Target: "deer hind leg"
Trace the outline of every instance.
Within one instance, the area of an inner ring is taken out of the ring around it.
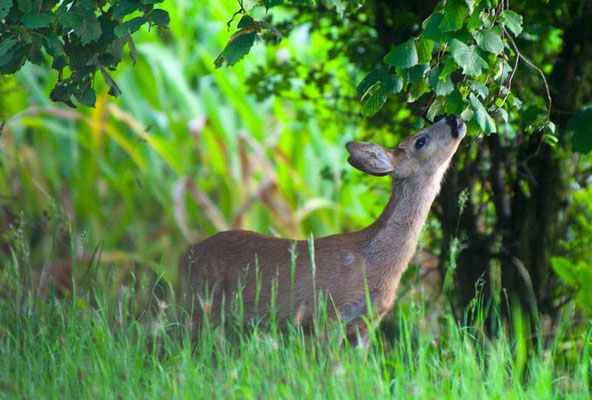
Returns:
[[[186,279],[183,292],[185,308],[187,313],[187,318],[192,337],[196,337],[198,331],[206,318],[215,323],[219,321],[220,315],[220,297],[222,297],[222,292],[219,279],[214,276],[208,276],[207,271],[199,271],[196,266],[192,265],[189,270]]]

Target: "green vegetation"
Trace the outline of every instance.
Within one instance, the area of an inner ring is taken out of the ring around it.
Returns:
[[[24,66],[17,72],[0,78],[0,398],[227,398],[344,398],[387,397],[446,398],[590,398],[592,209],[592,112],[592,6],[586,1],[479,0],[438,2],[373,0],[321,2],[295,1],[234,2],[218,1],[84,1],[42,2],[31,13],[22,11],[34,1],[0,1],[0,71],[15,59]],[[432,264],[419,260],[404,277],[399,304],[374,334],[367,354],[340,341],[340,326],[328,335],[304,335],[295,327],[206,327],[192,344],[175,301],[177,258],[186,246],[224,229],[247,229],[271,235],[303,239],[363,228],[379,215],[388,197],[388,180],[365,176],[348,167],[344,144],[351,140],[370,140],[389,146],[448,112],[462,114],[469,123],[469,135],[458,152],[424,230],[420,247]],[[41,37],[53,34],[86,44],[85,66],[77,73],[70,63],[83,53],[64,48],[69,65],[53,69],[55,58]],[[91,11],[126,37],[112,38],[115,46],[97,46],[107,31],[83,30],[76,15]],[[81,79],[57,98],[55,88],[74,75]],[[117,3],[126,11],[123,25],[109,10]],[[155,3],[170,17],[150,20]],[[92,57],[113,50],[118,57]],[[51,98],[78,106],[69,108]]]
[[[183,322],[183,311],[176,310],[170,293],[156,280],[148,290],[153,300],[139,307],[133,284],[110,297],[100,288],[68,300],[59,300],[52,296],[48,302],[40,302],[29,292],[14,293],[20,304],[0,298],[0,394],[8,398],[350,398],[468,398],[589,399],[590,393],[592,323],[584,333],[573,336],[571,321],[564,319],[552,337],[530,331],[518,308],[514,309],[513,338],[504,330],[489,338],[482,324],[460,328],[450,313],[431,313],[423,302],[403,301],[397,312],[396,331],[372,332],[369,351],[342,343],[345,331],[338,325],[324,325],[322,318],[318,326],[326,326],[323,334],[308,335],[298,328],[263,324],[246,327],[231,322],[215,327],[206,323],[193,342]],[[4,271],[5,284],[19,278],[19,265],[11,264]],[[483,323],[486,316],[482,304],[476,303],[472,311]]]
[[[109,93],[114,96],[119,96],[120,90],[108,71],[113,71],[122,60],[124,45],[128,44],[132,59],[136,59],[137,55],[131,34],[147,23],[153,26],[165,26],[170,19],[165,11],[154,8],[154,4],[163,0],[126,0],[114,2],[106,9],[104,1],[80,0],[76,1],[40,0],[1,0],[0,5],[0,59],[0,74],[12,74],[19,70],[26,61],[41,65],[47,64],[45,55],[51,58],[50,66],[59,73],[57,82],[50,95],[52,101],[59,101],[74,107],[72,96],[83,105],[95,106],[96,96],[94,88],[95,75],[100,72],[109,88]]]

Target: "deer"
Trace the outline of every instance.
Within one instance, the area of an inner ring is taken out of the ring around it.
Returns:
[[[391,177],[392,187],[390,198],[384,210],[372,224],[362,230],[323,237],[307,241],[272,237],[249,231],[233,230],[218,233],[196,244],[189,246],[179,259],[179,271],[186,307],[192,309],[191,323],[193,333],[206,314],[212,318],[228,311],[240,292],[244,319],[268,318],[271,302],[276,320],[309,326],[316,314],[315,303],[318,295],[322,293],[327,300],[329,317],[338,319],[346,325],[346,334],[353,343],[368,347],[368,320],[376,327],[394,305],[398,284],[414,253],[424,224],[450,162],[466,132],[466,127],[461,117],[450,115],[401,141],[395,148],[389,149],[375,143],[361,142],[346,143],[349,164],[366,174]]]

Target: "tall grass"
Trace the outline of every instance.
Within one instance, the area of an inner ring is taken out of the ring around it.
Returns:
[[[83,287],[73,283],[72,294],[60,300],[55,286],[50,286],[43,297],[30,265],[26,263],[26,242],[13,250],[13,259],[0,270],[0,361],[0,398],[307,398],[471,398],[588,399],[590,395],[592,324],[582,333],[574,335],[568,312],[553,332],[545,331],[540,323],[531,324],[518,308],[511,311],[512,321],[504,324],[491,315],[479,294],[467,312],[475,325],[460,324],[447,308],[444,298],[432,305],[420,297],[404,297],[399,303],[389,329],[370,329],[370,345],[368,349],[353,346],[343,340],[346,327],[328,319],[323,296],[318,297],[319,310],[311,332],[298,325],[279,323],[271,310],[268,319],[245,324],[242,319],[240,296],[233,309],[217,325],[206,318],[195,335],[190,328],[188,311],[177,305],[176,292],[161,278],[142,269],[125,281],[95,275]],[[488,316],[499,326],[494,335],[486,335]],[[73,270],[85,269],[96,270],[96,265],[74,265]],[[107,290],[115,283],[116,290]]]
[[[398,308],[394,333],[374,332],[367,351],[324,335],[305,335],[300,327],[277,326],[273,319],[266,325],[254,325],[246,329],[241,325],[229,323],[221,325],[204,323],[193,342],[182,312],[175,309],[169,298],[154,294],[152,305],[148,310],[138,306],[134,286],[130,284],[111,296],[99,287],[63,301],[51,296],[46,303],[34,296],[0,297],[0,395],[4,398],[359,398],[526,398],[538,399],[559,398],[590,398],[590,353],[592,326],[568,348],[562,334],[569,325],[566,321],[548,346],[542,336],[533,342],[523,316],[515,314],[512,339],[503,328],[495,337],[485,337],[480,326],[461,326],[446,312],[437,314],[436,319],[422,303],[409,302]]]

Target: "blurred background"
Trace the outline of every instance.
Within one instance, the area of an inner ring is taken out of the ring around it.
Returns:
[[[214,60],[232,35],[226,24],[238,7],[235,2],[218,0],[180,1],[162,3],[171,18],[168,31],[143,28],[133,36],[139,56],[134,66],[128,56],[113,75],[123,94],[117,99],[109,96],[102,80],[96,80],[97,107],[68,108],[48,100],[58,75],[48,68],[28,63],[14,76],[0,78],[0,114],[4,123],[0,140],[0,261],[5,295],[14,281],[43,297],[53,286],[62,297],[79,288],[97,285],[114,292],[133,278],[148,288],[155,275],[174,286],[177,278],[177,259],[187,245],[226,229],[249,229],[263,234],[302,239],[361,229],[375,220],[388,200],[389,179],[366,176],[347,165],[344,144],[351,140],[369,140],[389,147],[425,125],[429,99],[410,103],[405,95],[393,96],[381,111],[371,118],[362,117],[355,87],[393,45],[415,34],[436,2],[399,1],[395,9],[386,1],[369,1],[358,13],[342,15],[335,7],[289,5],[272,9],[268,15],[285,36],[278,43],[256,43],[248,56],[234,66],[215,69]],[[442,291],[459,321],[477,293],[503,311],[513,302],[534,315],[542,314],[551,328],[561,312],[569,313],[576,326],[592,313],[592,156],[574,152],[570,141],[578,116],[592,100],[592,60],[591,7],[584,1],[549,2],[513,1],[511,6],[525,18],[525,31],[518,42],[520,50],[545,72],[553,99],[551,118],[556,125],[558,142],[545,143],[533,122],[547,110],[544,84],[537,72],[524,63],[516,72],[513,89],[526,104],[513,97],[507,122],[499,125],[499,135],[483,136],[474,125],[457,154],[423,232],[417,256],[400,290],[406,294],[416,286],[433,302]]]

